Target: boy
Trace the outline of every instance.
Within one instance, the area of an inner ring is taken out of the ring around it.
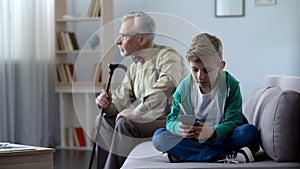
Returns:
[[[207,33],[203,33],[198,35],[193,39],[186,56],[192,73],[181,82],[173,95],[174,98],[171,113],[167,116],[166,129],[162,128],[157,130],[153,137],[153,144],[156,149],[163,152],[165,157],[168,162],[190,161],[207,162],[224,162],[229,163],[250,162],[254,161],[253,153],[259,150],[259,134],[256,127],[248,123],[242,112],[242,97],[240,91],[239,82],[229,73],[223,70],[225,66],[225,62],[222,56],[223,51],[221,42],[218,38]],[[185,112],[190,115],[194,115],[196,120],[194,125],[184,124],[178,120],[180,112]]]

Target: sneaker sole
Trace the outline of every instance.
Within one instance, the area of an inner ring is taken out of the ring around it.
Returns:
[[[174,157],[171,155],[167,153],[163,153],[164,158],[165,162],[169,163],[173,163],[184,162],[182,160],[178,159],[175,157]]]
[[[168,153],[163,153],[164,161],[167,163],[171,163],[171,162],[168,156]]]

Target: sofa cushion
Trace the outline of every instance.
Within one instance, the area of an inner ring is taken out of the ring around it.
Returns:
[[[300,127],[300,94],[294,91],[290,90],[283,90],[279,88],[275,87],[264,87],[256,90],[254,92],[249,98],[250,100],[245,103],[244,112],[249,122],[257,126],[260,132],[261,138],[261,145],[267,155],[276,161],[295,161],[299,160],[300,153],[300,133],[298,130]]]
[[[256,168],[265,169],[269,169],[273,168],[280,169],[293,169],[300,168],[300,162],[291,162],[279,163],[272,160],[266,157],[262,150],[256,153],[255,157],[256,161],[253,163],[230,164],[220,163],[196,162],[169,163],[165,163],[162,153],[157,151],[153,146],[151,141],[147,141],[149,142],[142,143],[136,146],[131,152],[123,165],[120,169],[175,169],[173,168],[180,169],[202,169],[200,168],[207,169],[258,169]]]
[[[243,109],[244,113],[249,123],[253,124],[253,120],[255,112],[256,106],[257,105],[261,95],[270,87],[261,87],[256,89],[250,94],[249,99],[246,100],[245,104],[242,105],[244,106]]]

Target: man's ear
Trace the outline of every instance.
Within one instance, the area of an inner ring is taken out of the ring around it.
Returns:
[[[138,41],[140,45],[141,46],[145,46],[147,43],[149,39],[150,38],[146,35],[143,35],[139,36],[139,37]]]

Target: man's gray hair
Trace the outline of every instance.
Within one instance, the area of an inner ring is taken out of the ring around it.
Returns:
[[[134,19],[134,24],[135,22],[134,28],[135,33],[140,34],[148,34],[151,41],[153,41],[154,37],[154,36],[156,29],[155,23],[152,17],[149,15],[141,11],[137,12],[131,12],[124,16],[123,15],[122,22],[124,22],[129,19]]]

